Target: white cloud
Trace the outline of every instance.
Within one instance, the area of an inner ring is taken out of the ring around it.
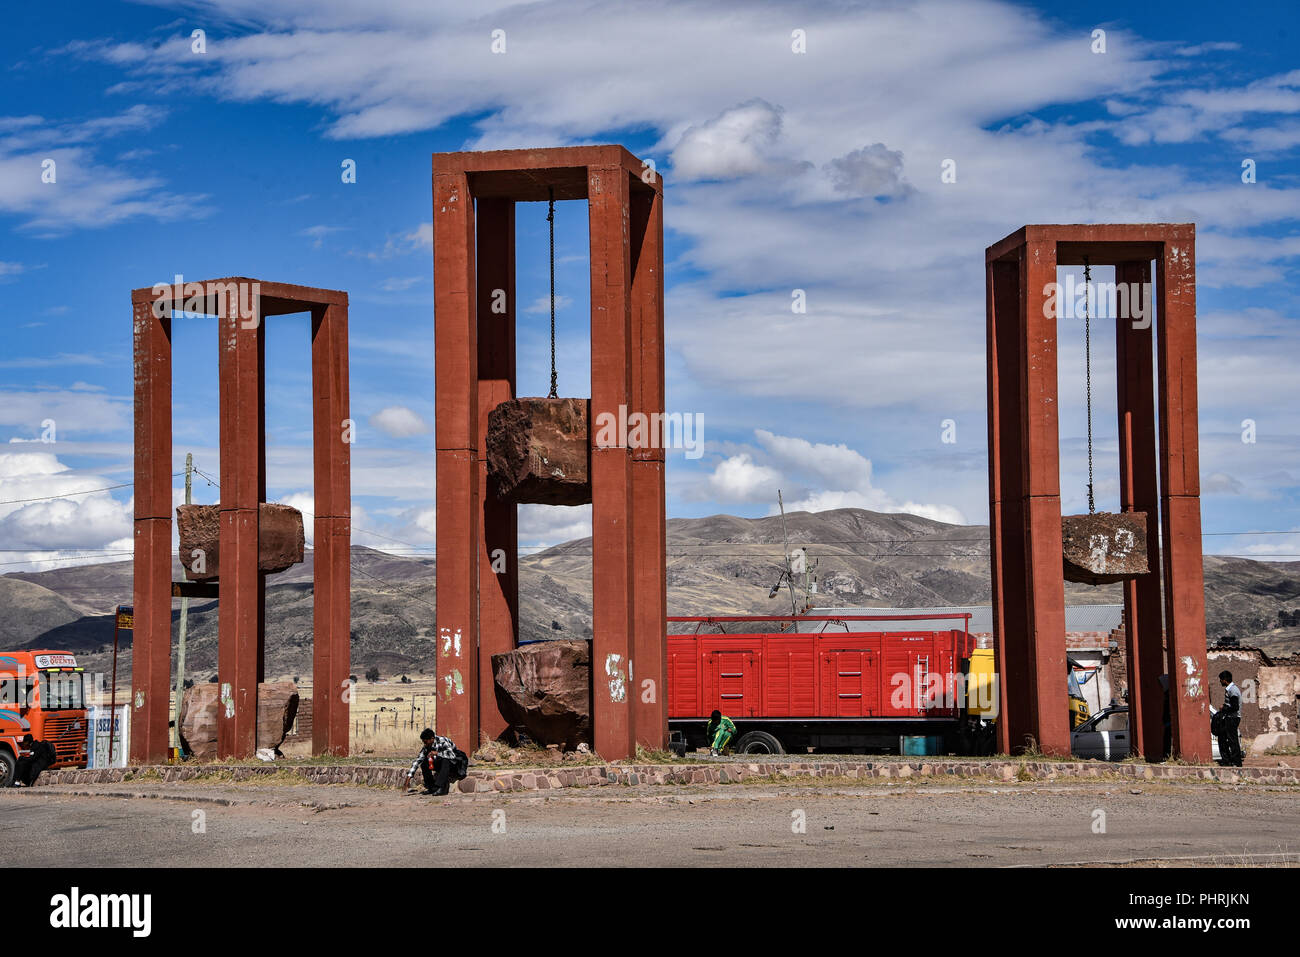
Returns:
[[[518,540],[522,549],[526,549],[525,553],[591,535],[591,505],[567,506],[521,505],[518,514]]]
[[[870,488],[872,479],[872,465],[870,460],[843,444],[812,443],[804,439],[778,435],[759,428],[754,432],[760,443],[775,460],[787,468],[809,474],[826,486],[838,485],[843,488]]]
[[[132,419],[131,401],[74,386],[63,389],[0,390],[0,426],[10,426],[27,433],[29,437],[40,436],[45,427],[41,424],[46,420],[54,420],[57,437],[101,433],[131,428]]]
[[[403,292],[417,284],[425,280],[423,277],[391,277],[380,282],[380,290],[387,292]]]
[[[1201,491],[1203,495],[1221,494],[1232,495],[1241,495],[1243,490],[1243,483],[1232,476],[1221,472],[1216,472],[1203,478],[1201,484]]]
[[[881,512],[904,512],[955,524],[963,524],[965,520],[960,510],[948,504],[930,504],[898,499],[873,483],[873,468],[870,459],[844,444],[817,443],[760,429],[753,432],[762,450],[736,452],[719,462],[700,490],[723,504],[766,503],[770,515],[779,511],[776,501],[778,487],[786,494],[786,510],[811,512],[842,508],[858,508]],[[755,461],[756,456],[767,458],[767,462]]]
[[[771,162],[771,151],[780,138],[782,122],[779,109],[759,98],[725,111],[707,122],[687,128],[671,154],[673,176],[685,180],[717,180],[749,175],[765,170]]]
[[[354,502],[350,509],[351,543],[381,550],[398,547],[387,538],[368,533],[373,529],[370,517],[364,508]],[[308,490],[285,494],[277,499],[277,504],[283,504],[299,510],[303,518],[305,542],[309,547],[314,541],[314,494]]]
[[[151,130],[166,118],[166,110],[140,103],[118,114],[65,123],[49,122],[40,117],[0,118],[0,211],[25,217],[25,227],[52,236],[74,227],[101,228],[137,216],[165,221],[200,218],[209,212],[203,195],[179,195],[165,190],[161,178],[137,175],[97,160],[94,150],[112,137]],[[52,183],[43,178],[48,168],[54,174]]]
[[[845,508],[855,508],[881,512],[913,514],[936,521],[952,524],[965,524],[965,519],[960,511],[950,506],[921,504],[912,502],[898,503],[879,490],[858,491],[854,490],[817,492],[804,499],[787,503],[787,512],[798,511],[812,512]]]
[[[416,412],[405,406],[389,406],[369,417],[370,425],[392,438],[406,438],[418,435],[428,434],[432,427]]]
[[[312,240],[312,244],[313,248],[321,248],[325,239],[329,236],[335,233],[345,231],[347,227],[319,224],[302,229],[299,234]]]
[[[734,503],[751,502],[769,502],[774,499],[781,480],[781,474],[772,468],[754,463],[749,453],[742,453],[729,457],[720,462],[708,479],[708,489],[717,501]]]
[[[28,553],[7,552],[3,561],[33,561],[51,557],[47,549],[68,550],[65,555],[113,552],[118,560],[132,551],[132,501],[114,498],[112,491],[97,491],[119,484],[106,476],[69,468],[50,452],[0,452],[0,548],[34,550]],[[62,560],[55,562],[40,562],[35,568],[49,568],[78,561]]]
[[[550,299],[549,294],[535,300],[524,309],[525,314],[549,314],[550,308]],[[572,298],[557,294],[555,304],[557,314],[572,304]]]
[[[382,249],[356,254],[373,261],[380,261],[432,249],[432,222],[419,224],[411,230],[388,236]]]
[[[900,151],[888,149],[883,143],[875,143],[831,160],[827,167],[836,191],[871,198],[902,198],[916,191],[906,181],[903,174],[903,156]]]

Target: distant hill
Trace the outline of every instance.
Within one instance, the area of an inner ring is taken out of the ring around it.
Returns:
[[[898,607],[983,603],[990,601],[987,527],[949,525],[910,515],[841,509],[815,513],[791,513],[786,519],[790,544],[807,546],[819,581],[816,604]],[[791,610],[788,589],[767,597],[782,568],[782,522],[779,516],[754,519],[718,515],[668,521],[668,597],[670,614],[779,614]],[[107,668],[111,650],[113,606],[131,601],[131,564],[124,562],[0,576],[0,639],[10,648],[41,645],[76,650],[91,668]],[[406,558],[358,547],[352,551],[353,671],[359,674],[373,665],[386,675],[434,670],[434,561]],[[1300,651],[1300,628],[1279,625],[1300,609],[1300,564],[1207,557],[1205,563],[1208,631],[1212,640],[1228,634],[1277,656]],[[521,638],[591,637],[591,540],[585,537],[525,557],[520,561]],[[310,674],[312,645],[312,552],[305,563],[267,579],[267,675]],[[216,601],[193,601],[190,609],[187,666],[190,676],[205,680],[216,668]],[[1106,603],[1122,601],[1120,586],[1066,585],[1068,602]],[[129,667],[129,643],[120,665]]]

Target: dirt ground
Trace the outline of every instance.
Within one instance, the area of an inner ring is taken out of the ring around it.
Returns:
[[[1300,862],[1300,804],[1295,787],[1102,783],[829,787],[821,783],[572,789],[560,794],[489,794],[437,799],[372,788],[291,785],[171,784],[131,782],[118,785],[46,787],[0,791],[0,844],[23,849],[23,864],[38,866],[566,866],[973,866],[1147,864],[1171,866],[1295,865]],[[25,840],[32,832],[47,835],[42,841]]]

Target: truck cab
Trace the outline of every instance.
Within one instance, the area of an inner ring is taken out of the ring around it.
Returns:
[[[24,735],[30,733],[37,741],[48,741],[54,746],[57,758],[51,768],[85,767],[87,763],[86,749],[88,733],[83,670],[72,653],[50,650],[0,652],[0,788],[13,784],[18,759],[27,756],[21,745]]]

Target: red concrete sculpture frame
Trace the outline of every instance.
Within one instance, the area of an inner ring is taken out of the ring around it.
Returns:
[[[604,414],[664,412],[662,184],[652,168],[618,145],[433,155],[433,238],[435,274],[438,730],[470,750],[508,730],[496,704],[490,656],[515,648],[518,632],[517,507],[487,495],[486,437],[488,413],[515,391],[515,203],[587,199],[589,207],[591,299],[591,452],[593,571],[592,709],[595,750],[608,760],[632,756],[637,744],[659,749],[666,744],[666,613],[664,453],[661,442],[650,448],[598,444],[596,424]]]
[[[986,250],[989,463],[994,637],[1000,679],[999,751],[1021,750],[1031,738],[1045,754],[1069,755],[1058,431],[1056,282],[1058,265],[1115,266],[1117,282],[1148,296],[1155,262],[1155,319],[1146,300],[1145,318],[1116,317],[1121,509],[1146,513],[1152,527],[1158,514],[1161,534],[1148,533],[1148,573],[1124,581],[1132,751],[1154,761],[1163,758],[1164,693],[1158,678],[1168,674],[1172,757],[1190,761],[1209,760],[1207,665],[1199,493],[1195,304],[1195,229],[1193,224],[1029,225]],[[1158,382],[1153,382],[1153,347],[1157,353]],[[1155,393],[1160,397],[1158,443]]]
[[[350,435],[348,369],[347,293],[237,277],[133,290],[135,415],[134,615],[130,759],[140,763],[164,761],[168,749],[172,596],[172,311],[216,317],[219,324],[220,561],[218,679],[219,683],[218,754],[222,757],[250,757],[256,749],[257,683],[263,679],[265,576],[258,572],[258,507],[266,495],[265,422],[265,320],[269,316],[308,312],[311,318],[314,485],[314,754],[348,753],[350,682]]]

